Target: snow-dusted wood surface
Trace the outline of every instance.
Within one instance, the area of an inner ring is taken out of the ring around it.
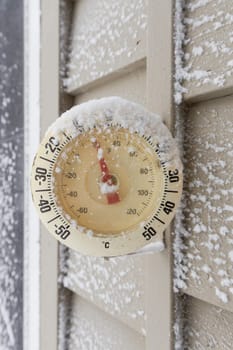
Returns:
[[[195,0],[193,1],[187,1],[186,12],[184,18],[184,22],[186,29],[186,38],[184,42],[184,65],[183,70],[184,86],[186,90],[184,97],[186,101],[204,99],[207,97],[211,97],[228,94],[233,92],[233,32],[232,28],[233,22],[233,9],[231,0],[222,0],[218,1],[210,0]]]
[[[41,3],[42,18],[41,19],[41,36],[40,69],[40,99],[41,137],[48,127],[59,115],[59,0],[49,1],[43,0]],[[40,348],[53,350],[57,349],[57,342],[58,333],[57,324],[58,312],[57,308],[58,300],[57,280],[58,274],[58,266],[57,262],[58,256],[58,246],[56,241],[51,236],[42,225],[40,239],[40,284]]]
[[[186,32],[185,40],[179,39],[184,45],[184,61],[178,75],[183,88],[184,100],[190,104],[196,101],[205,100],[190,106],[184,113],[183,124],[177,123],[178,134],[184,126],[184,140],[179,140],[184,145],[185,177],[185,189],[181,212],[177,217],[176,231],[183,240],[175,242],[176,263],[175,268],[175,287],[192,296],[185,306],[187,310],[190,349],[205,349],[211,344],[212,348],[228,350],[232,337],[229,326],[233,317],[229,311],[233,311],[233,284],[232,263],[233,259],[232,214],[233,209],[232,196],[232,117],[233,107],[232,98],[223,96],[232,92],[233,55],[232,8],[230,1],[196,0],[186,2],[184,21]],[[75,95],[75,104],[95,98],[111,95],[118,95],[145,104],[146,100],[145,38],[146,32],[146,24],[142,24],[145,12],[144,2],[116,2],[90,1],[76,1],[73,22],[72,47],[68,69],[68,77],[65,81],[68,91]],[[127,263],[116,259],[108,261],[80,256],[71,252],[70,257],[66,262],[66,272],[62,284],[73,292],[72,302],[73,310],[71,318],[72,329],[79,327],[77,331],[70,332],[70,349],[78,348],[80,336],[87,335],[91,345],[94,341],[106,336],[104,322],[106,316],[109,326],[118,324],[127,328],[141,338],[145,333],[145,289],[143,285],[146,268],[142,257],[130,257]],[[130,18],[121,15],[120,4],[125,8],[130,8],[135,10]],[[87,328],[93,329],[96,320],[103,325],[94,335],[87,332]],[[133,29],[139,20],[136,44]],[[98,346],[108,349],[107,345],[100,342]],[[116,33],[121,27],[119,41]],[[215,100],[204,101],[215,97],[221,97]],[[211,328],[220,330],[214,333]],[[149,94],[152,101],[154,94]],[[181,91],[176,87],[175,93]],[[179,46],[176,49],[177,59]],[[142,341],[141,348],[145,348]]]
[[[146,256],[134,256],[123,258],[112,258],[108,260],[98,258],[83,256],[70,250],[69,257],[65,263],[65,277],[63,281],[64,286],[73,292],[72,304],[75,310],[80,296],[85,299],[90,311],[97,319],[101,320],[104,314],[108,320],[110,329],[116,324],[118,328],[129,328],[130,333],[134,332],[136,338],[143,339],[146,333],[146,324],[145,300]],[[146,100],[146,71],[145,67],[141,67],[132,72],[129,72],[115,79],[96,86],[84,93],[78,94],[75,98],[75,105],[93,98],[99,98],[114,95],[119,95],[130,100],[144,104]],[[71,318],[71,322],[75,324],[79,321],[81,330],[83,326],[77,312],[73,312]],[[68,341],[71,350],[73,345],[77,343],[78,338],[72,331]],[[99,327],[94,338],[90,336],[93,342],[95,337],[104,337],[104,328]]]
[[[177,313],[176,325],[184,326],[185,336],[190,350],[207,349],[208,346],[218,350],[230,350],[233,338],[231,330],[233,304],[233,284],[232,263],[233,259],[232,194],[232,119],[233,105],[231,97],[221,97],[232,93],[233,55],[233,13],[231,0],[195,0],[186,2],[184,15],[176,16],[176,27],[179,34],[175,42],[176,78],[179,83],[175,85],[175,102],[180,103],[182,93],[185,102],[190,105],[181,117],[177,115],[177,126],[178,140],[184,149],[185,175],[184,199],[177,218],[175,230],[178,238],[174,241],[175,260],[175,291],[180,290],[188,295],[185,303],[186,317],[183,321],[180,309]],[[143,104],[149,101],[150,107],[159,110],[166,121],[170,121],[170,108],[173,102],[164,101],[166,94],[153,97],[153,79],[158,79],[158,74],[146,75],[149,64],[159,61],[158,57],[151,56],[146,69],[146,2],[141,1],[107,2],[102,0],[94,1],[88,0],[74,2],[73,25],[67,78],[64,82],[68,92],[75,96],[73,103],[77,104],[95,98],[112,95],[118,95]],[[108,333],[123,330],[135,335],[135,348],[140,344],[140,349],[153,348],[154,333],[143,339],[146,327],[146,302],[153,300],[153,295],[147,300],[147,293],[152,285],[149,280],[144,287],[145,276],[148,272],[144,258],[140,257],[130,257],[126,263],[120,259],[107,260],[84,257],[70,251],[70,256],[66,263],[65,276],[63,280],[64,287],[72,292],[71,332],[68,337],[69,349],[90,348],[110,349]],[[160,74],[161,86],[166,85],[172,74],[166,76],[167,80]],[[126,335],[126,345],[134,344]],[[176,1],[177,9],[182,6],[183,1]],[[168,323],[169,317],[163,315],[164,324]],[[175,349],[181,349],[178,339],[175,344]],[[156,293],[156,278],[152,278],[154,282],[153,289]],[[146,94],[146,85],[152,87],[150,92]],[[150,320],[152,333],[154,325],[152,316]],[[85,339],[90,342],[81,344],[79,339]],[[160,39],[161,49],[166,44]],[[111,347],[114,349],[114,333]],[[172,311],[170,303],[166,310]],[[150,304],[159,309],[155,302]],[[157,66],[149,72],[156,72]],[[164,295],[161,299],[161,305],[165,299]],[[154,35],[150,32],[151,40]]]
[[[68,92],[74,94],[81,90],[87,89],[90,84],[95,84],[100,80],[111,79],[112,75],[122,74],[122,70],[133,70],[132,66],[141,65],[146,55],[146,29],[147,25],[146,4],[145,0],[122,0],[118,1],[112,0],[108,1],[102,0],[76,1],[74,6],[71,42],[71,48],[68,66],[68,75],[65,83]]]
[[[110,314],[115,318],[119,319],[130,327],[145,335],[145,297],[144,293],[145,277],[145,257],[140,256],[132,256],[116,258],[110,258],[108,261],[103,258],[89,257],[84,256],[70,250],[70,256],[66,263],[68,268],[68,273],[66,278],[64,278],[64,286],[81,296],[90,302],[93,303]]]
[[[74,104],[79,104],[90,99],[116,95],[146,105],[146,24],[146,6],[144,1],[92,1],[78,1],[74,3],[71,43],[72,48],[68,65],[68,78],[64,82],[68,91],[75,95]],[[70,250],[63,267],[64,276],[62,284],[74,295],[71,300],[72,310],[69,320],[71,328],[67,338],[68,349],[118,349],[122,341],[122,349],[127,345],[127,349],[138,349],[142,350],[145,346],[146,321],[145,304],[145,266],[146,258],[142,256],[134,256],[123,258],[115,258],[108,260],[83,256]]]
[[[113,350],[125,349],[130,350],[143,350],[145,345],[144,337],[123,324],[116,319],[111,318],[108,314],[87,302],[82,298],[74,294],[73,303],[74,306],[72,310],[70,329],[71,330],[70,345],[69,349],[88,350],[98,350],[102,349]]]
[[[178,309],[178,322],[181,328],[182,347],[186,342],[186,348],[191,350],[208,349],[231,349],[233,336],[231,328],[233,305],[233,276],[232,272],[233,252],[233,211],[232,188],[233,177],[232,156],[232,137],[233,125],[232,120],[233,106],[232,99],[233,83],[232,76],[233,44],[232,29],[233,17],[232,2],[225,0],[204,0],[184,1],[177,1],[176,28],[176,70],[175,101],[179,104],[184,101],[182,110],[178,110],[176,128],[181,148],[184,154],[184,172],[185,176],[184,195],[180,212],[177,216],[176,222],[174,247],[175,259],[175,274],[174,285],[175,291],[181,290],[187,295],[184,299],[182,308]],[[184,319],[181,315],[186,310]]]
[[[231,312],[225,311],[218,307],[206,303],[191,297],[187,301],[187,326],[185,330],[185,334],[187,341],[187,349],[192,350],[204,350],[208,349],[225,350],[231,350],[232,348],[233,331],[232,327],[233,319],[233,315]]]
[[[64,82],[67,91],[74,96],[74,105],[90,99],[113,95],[117,95],[148,106],[154,112],[159,112],[167,123],[171,124],[172,98],[172,66],[171,62],[172,52],[172,5],[170,1],[150,2],[150,38],[146,37],[148,28],[146,15],[148,1],[75,1],[74,6],[71,42],[71,51],[67,68],[67,77]],[[70,257],[64,261],[64,274],[61,281],[66,290],[70,291],[73,296],[69,298],[72,311],[68,321],[71,326],[70,332],[67,328],[67,344],[70,350],[78,349],[82,346],[86,349],[114,349],[115,331],[118,332],[119,338],[124,335],[125,342],[122,348],[146,349],[148,350],[163,346],[163,350],[169,350],[172,342],[172,301],[171,296],[172,282],[170,258],[172,252],[168,250],[160,257],[129,257],[125,260],[115,259],[108,261],[101,259],[84,257],[70,251]],[[105,318],[112,336],[106,337]],[[90,342],[80,345],[80,339],[85,339]],[[125,332],[130,332],[134,337],[125,337]],[[146,47],[146,40],[150,40],[150,48]],[[146,307],[150,316],[147,320]],[[166,242],[170,244],[169,233]],[[99,339],[107,339],[103,344]],[[164,35],[164,29],[169,31]],[[61,317],[61,324],[65,325]],[[98,319],[98,325],[94,324]],[[152,35],[156,31],[156,36]]]
[[[78,94],[74,99],[74,104],[78,104],[86,101],[92,99],[110,96],[121,96],[132,101],[146,105],[146,93],[145,95],[146,87],[146,68],[144,64],[143,66],[128,73],[117,77],[112,80],[106,81],[105,83],[95,86],[83,93]]]
[[[233,107],[232,96],[195,104],[186,115],[184,143],[185,173],[185,193],[183,205],[184,225],[178,226],[176,230],[184,231],[185,255],[184,264],[186,277],[184,291],[199,298],[233,311],[233,275],[232,271],[233,253],[233,211],[232,188],[233,177],[232,158],[232,138],[233,124],[232,119]]]

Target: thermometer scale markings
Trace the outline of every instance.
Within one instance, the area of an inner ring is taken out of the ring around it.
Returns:
[[[51,163],[54,164],[55,162],[53,160],[46,158],[42,156],[40,156],[41,159]]]
[[[156,216],[152,217],[160,222],[160,223],[165,224],[165,222],[160,219]]]
[[[35,192],[44,192],[51,191],[51,189],[38,189],[40,190],[35,190]]]
[[[60,214],[58,215],[47,222],[48,223],[50,223],[55,220],[59,218],[60,217],[62,216]]]
[[[139,176],[142,180],[144,178],[143,182],[152,185],[151,190],[147,187],[139,187],[139,190],[142,196],[148,196],[147,201],[139,202],[136,198],[138,197],[133,197],[132,204],[127,205],[123,211],[125,217],[124,222],[130,220],[134,222],[136,221],[131,219],[135,216],[141,216],[144,211],[149,211],[145,208],[150,207],[151,200],[153,200],[154,186],[156,179],[154,167],[155,166],[152,155],[144,157],[145,153],[144,146],[142,142],[137,142],[133,137],[128,134],[126,138],[124,132],[119,132],[119,135],[114,135],[109,139],[109,134],[97,141],[103,148],[103,153],[107,159],[110,169],[113,168],[113,175],[119,171],[121,174],[121,169],[118,170],[115,165],[117,158],[121,161],[123,156],[127,164],[127,157],[132,160],[134,159],[132,165],[135,169],[137,181],[139,184]],[[79,211],[79,223],[81,219],[82,226],[87,226],[87,220],[92,230],[91,223],[95,219],[90,217],[90,212],[95,212],[94,208],[90,207],[90,203],[86,204],[86,198],[88,194],[84,197],[82,193],[85,186],[81,186],[75,187],[76,180],[63,177],[60,176],[60,180],[59,184],[57,183],[57,189],[66,187],[67,189],[60,198],[59,206],[63,206],[66,205],[67,210],[71,211],[73,221],[77,215],[77,211]],[[109,169],[104,169],[106,161],[101,164],[96,155],[90,149],[91,144],[93,148],[93,142],[90,141],[92,137],[91,132],[87,140],[83,136],[76,146],[70,147],[72,150],[68,156],[65,164],[61,166],[64,174],[73,173],[87,173],[87,168],[82,171],[83,163],[87,163],[90,157],[89,166],[91,170],[91,161],[94,161],[102,171],[102,177],[107,174],[107,178],[110,174]],[[147,174],[140,174],[141,167],[137,165],[138,162],[149,162],[147,168]],[[102,193],[94,196],[98,204],[98,197],[100,197],[103,203],[105,195],[108,201],[112,194],[107,194]],[[113,196],[112,205],[115,206],[121,197],[117,193],[113,192]],[[79,153],[79,164],[75,163],[75,155]],[[132,184],[136,184],[132,174],[130,174]],[[120,191],[121,191],[122,180],[120,177],[119,181]],[[111,154],[112,154],[110,159],[106,150],[110,150]],[[97,167],[95,170],[95,178],[98,178]],[[136,155],[140,157],[136,163]],[[97,185],[94,191],[99,190],[98,185]],[[53,174],[58,178],[59,178],[59,174]],[[134,206],[138,202],[138,209]],[[83,208],[81,213],[78,207]],[[88,159],[86,159],[86,153],[88,153]],[[67,195],[69,195],[69,200],[68,202]],[[95,148],[99,150],[100,146]],[[127,152],[130,149],[135,150],[132,152],[131,150]],[[132,139],[129,143],[128,139]],[[83,180],[84,182],[83,176],[80,175]],[[74,147],[75,147],[75,154],[74,153]]]
[[[178,193],[178,191],[176,190],[171,190],[165,189],[165,192],[168,193]]]

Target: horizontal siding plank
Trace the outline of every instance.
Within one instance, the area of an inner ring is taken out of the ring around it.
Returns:
[[[233,322],[233,314],[229,312],[225,311],[220,308],[211,305],[207,303],[203,302],[191,297],[189,297],[187,301],[186,308],[187,313],[186,314],[188,334],[188,341],[187,348],[190,350],[204,350],[208,349],[223,350],[232,350],[233,336],[233,330],[232,326]]]
[[[84,256],[70,250],[70,258],[66,261],[67,269],[67,274],[63,281],[64,286],[97,306],[109,314],[122,321],[132,328],[143,334],[145,333],[145,305],[144,294],[145,272],[145,258],[141,256],[132,256],[108,259]]]
[[[187,91],[184,95],[185,101],[190,102],[229,94],[233,92],[233,32],[232,28],[233,22],[233,9],[231,0],[223,0],[219,1],[207,0],[203,1],[195,0],[191,2],[187,2],[184,22],[186,27],[186,39],[184,45],[184,51],[185,55],[183,76],[184,80],[183,84]]]
[[[102,258],[88,257],[81,255],[70,250],[70,256],[66,263],[67,268],[66,272],[66,276],[63,282],[65,287],[71,290],[97,306],[106,312],[112,315],[142,334],[145,334],[145,306],[144,293],[145,271],[145,257],[139,256],[132,256],[124,258],[115,258],[107,261]],[[100,85],[93,87],[86,92],[78,94],[75,98],[74,103],[77,104],[85,102],[89,100],[108,96],[117,95],[144,105],[146,104],[146,66],[142,67],[115,79],[110,80]]]
[[[73,350],[117,350],[121,349],[134,350],[145,350],[145,341],[143,336],[133,331],[120,322],[110,316],[94,306],[88,303],[83,299],[76,295],[73,295],[73,303],[71,315],[70,334],[68,349]]]
[[[190,110],[185,121],[184,144],[185,197],[184,206],[184,227],[179,229],[185,229],[184,265],[187,270],[186,282],[187,286],[184,292],[229,310],[233,311],[233,202],[233,156],[232,143],[233,121],[233,100],[231,96],[196,104]]]
[[[116,74],[124,70],[129,70],[135,65],[140,65],[146,56],[146,31],[147,27],[146,4],[146,0],[121,0],[119,1],[111,0],[107,2],[102,0],[80,0],[75,3],[71,40],[71,51],[68,66],[68,76],[65,80],[65,84],[68,92],[74,94],[81,90],[87,89],[92,83],[96,84],[115,73]]]
[[[84,93],[79,93],[75,98],[74,103],[77,104],[85,102],[91,99],[94,99],[111,96],[120,96],[129,100],[146,105],[146,94],[145,96],[146,88],[146,68],[147,67],[143,66],[138,69],[136,69],[129,73],[127,73],[119,77],[110,80],[97,86],[94,86],[90,89]]]

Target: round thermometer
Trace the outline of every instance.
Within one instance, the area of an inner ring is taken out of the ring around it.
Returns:
[[[103,99],[91,101],[74,107],[65,113],[50,127],[40,145],[33,164],[31,183],[33,200],[42,221],[50,232],[62,243],[84,254],[99,256],[117,256],[134,252],[146,245],[160,239],[163,232],[173,218],[181,196],[182,182],[182,167],[175,143],[169,131],[158,116],[148,112],[141,106],[117,97],[110,97]]]

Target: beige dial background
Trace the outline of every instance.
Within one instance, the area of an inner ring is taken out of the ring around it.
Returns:
[[[94,131],[91,131],[81,136],[76,138],[68,145],[64,149],[57,160],[57,165],[54,170],[54,176],[55,180],[54,187],[58,205],[78,224],[88,229],[93,231],[93,234],[105,235],[120,234],[134,229],[149,218],[154,211],[158,210],[163,195],[164,181],[164,175],[158,156],[153,148],[149,146],[145,140],[136,134],[132,134],[125,130],[117,129],[113,128],[99,134]],[[108,186],[109,191],[117,192],[119,196],[119,202],[109,204],[107,200],[107,194],[102,193],[101,189],[104,184],[102,181],[102,173],[98,157],[100,152],[115,182],[112,186]],[[101,152],[96,149],[94,141],[99,143]]]

